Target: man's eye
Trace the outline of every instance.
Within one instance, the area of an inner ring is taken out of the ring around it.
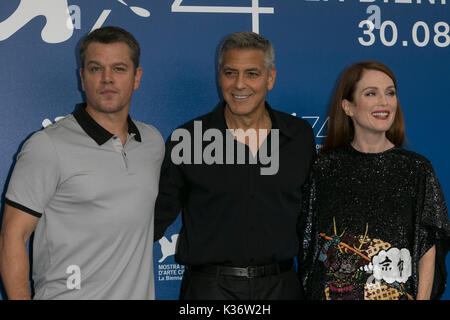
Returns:
[[[116,67],[113,69],[117,72],[122,72],[126,71],[126,69],[122,67]]]
[[[249,72],[248,75],[250,78],[255,78],[259,76],[259,73],[255,72]]]
[[[90,68],[91,72],[96,72],[100,71],[100,67],[95,66]]]
[[[377,94],[374,92],[368,92],[364,95],[369,96],[374,96]]]

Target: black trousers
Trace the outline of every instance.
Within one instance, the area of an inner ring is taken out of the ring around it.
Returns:
[[[261,277],[249,278],[206,273],[186,269],[182,280],[180,298],[182,300],[295,300],[304,299],[298,277],[293,266],[291,270],[275,275]]]

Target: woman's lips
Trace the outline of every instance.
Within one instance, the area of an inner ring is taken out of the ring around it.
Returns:
[[[388,119],[389,115],[390,115],[390,111],[384,110],[380,110],[378,111],[372,112],[372,116],[376,118],[377,119],[384,120]]]

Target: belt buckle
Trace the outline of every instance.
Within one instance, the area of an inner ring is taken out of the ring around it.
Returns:
[[[248,266],[247,269],[247,278],[252,278],[264,276],[264,266]]]

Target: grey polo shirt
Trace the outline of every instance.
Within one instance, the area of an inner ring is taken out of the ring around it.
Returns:
[[[152,126],[128,118],[129,134],[125,146],[120,142],[120,138],[111,134],[94,121],[85,110],[85,105],[79,105],[75,112],[52,125],[32,135],[23,146],[11,177],[6,195],[6,203],[40,218],[35,230],[32,272],[35,288],[35,299],[154,299],[153,249],[154,205],[157,194],[160,169],[164,154],[164,141],[157,129]]]

